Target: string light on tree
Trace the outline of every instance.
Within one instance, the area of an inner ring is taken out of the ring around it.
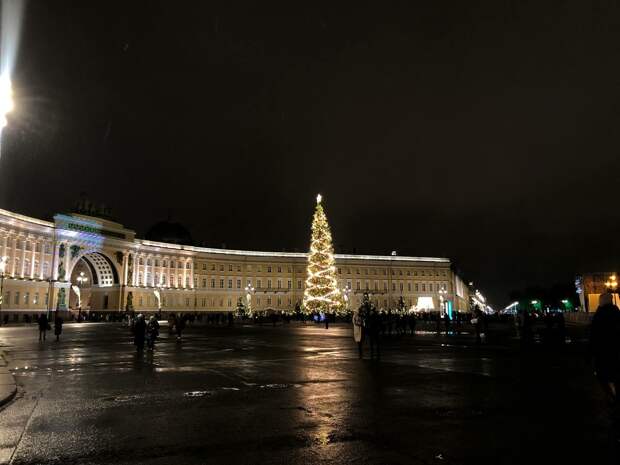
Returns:
[[[304,293],[303,304],[305,312],[326,312],[334,310],[339,310],[342,305],[342,296],[337,284],[335,263],[331,232],[322,204],[322,196],[318,193],[316,206],[311,229],[311,242],[308,257],[306,287]]]

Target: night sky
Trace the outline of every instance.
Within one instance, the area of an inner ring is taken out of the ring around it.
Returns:
[[[117,220],[143,235],[151,224],[168,217],[187,226],[198,244],[265,250],[307,250],[315,195],[321,191],[338,252],[427,255],[447,256],[499,306],[507,304],[510,289],[570,279],[577,271],[617,269],[619,223],[618,198],[620,79],[620,9],[611,2],[487,2],[403,2],[397,3],[291,2],[66,2],[46,0],[28,3],[14,82],[17,107],[3,136],[0,164],[0,207],[42,218],[71,209],[81,192],[110,206]]]

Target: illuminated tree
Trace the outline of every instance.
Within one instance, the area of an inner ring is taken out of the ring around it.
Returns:
[[[304,309],[307,313],[318,311],[327,312],[333,310],[338,310],[341,306],[341,293],[337,286],[335,262],[330,228],[321,203],[322,198],[320,193],[317,197],[317,203],[311,229],[311,239],[310,250],[308,255],[307,276],[303,302]]]

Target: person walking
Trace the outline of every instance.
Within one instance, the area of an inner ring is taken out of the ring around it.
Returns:
[[[56,337],[56,341],[59,341],[59,338],[62,333],[63,321],[63,320],[60,315],[57,314],[54,321],[54,333]]]
[[[49,322],[46,314],[45,313],[41,313],[38,320],[39,334],[39,341],[45,341],[46,339],[46,333],[50,328],[49,326]]]
[[[133,328],[134,338],[134,344],[136,347],[137,352],[141,353],[144,349],[145,337],[146,325],[144,316],[140,313],[136,318]]]
[[[176,319],[176,322],[175,327],[176,325],[177,342],[181,342],[182,338],[182,333],[185,327],[186,323],[186,316],[182,314],[181,315],[181,316]]]
[[[376,355],[377,359],[381,358],[380,357],[380,334],[382,326],[382,318],[378,311],[377,311],[376,307],[372,306],[368,319],[367,328],[368,328],[371,357],[372,358]]]
[[[590,326],[590,338],[588,352],[589,357],[593,362],[595,375],[611,402],[615,403],[617,396],[617,384],[620,379],[620,311],[617,306],[613,304],[613,294],[606,293],[600,295],[599,304]]]
[[[354,311],[352,316],[353,332],[354,341],[357,343],[358,349],[359,358],[363,358],[363,318],[360,312],[360,308],[359,310]]]
[[[146,327],[147,349],[153,351],[155,342],[159,334],[159,324],[156,317],[152,314]]]

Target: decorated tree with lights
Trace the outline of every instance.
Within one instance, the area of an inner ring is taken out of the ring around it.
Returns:
[[[341,293],[337,286],[336,272],[334,254],[330,229],[324,210],[321,204],[322,197],[319,193],[311,229],[311,239],[310,250],[308,255],[307,276],[303,302],[304,309],[307,313],[314,312],[326,312],[341,309]]]

